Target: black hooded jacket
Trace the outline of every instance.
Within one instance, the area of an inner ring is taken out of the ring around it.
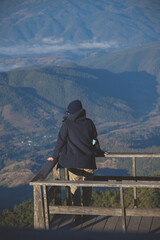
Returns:
[[[58,159],[58,163],[63,167],[68,168],[77,168],[96,169],[95,156],[95,155],[100,156],[104,156],[104,151],[101,150],[97,138],[97,132],[94,124],[91,119],[86,118],[86,113],[84,109],[82,109],[74,114],[70,114],[67,119],[63,122],[62,126],[59,132],[57,142],[52,156],[54,159]]]

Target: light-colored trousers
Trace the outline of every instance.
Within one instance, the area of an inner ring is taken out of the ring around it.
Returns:
[[[91,201],[92,191],[92,187],[82,187],[82,204],[81,201],[81,194],[80,187],[72,185],[71,187],[72,199],[73,205],[79,206],[83,205],[84,206],[89,206]],[[68,169],[69,176],[69,180],[74,181],[84,181],[93,180],[93,176],[94,170],[92,169]]]

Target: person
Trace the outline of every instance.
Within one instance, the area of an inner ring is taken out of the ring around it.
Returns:
[[[78,181],[93,180],[93,174],[96,167],[95,156],[105,156],[109,154],[101,150],[97,136],[97,131],[95,126],[92,120],[86,117],[86,110],[82,108],[82,104],[80,100],[74,100],[68,105],[67,112],[68,116],[64,121],[59,132],[56,145],[52,156],[47,159],[49,161],[53,161],[54,159],[58,159],[58,163],[60,167],[67,168],[69,175],[69,180]],[[73,201],[73,205],[81,206],[81,199],[80,188],[72,185],[71,188],[71,193]],[[83,206],[89,206],[91,201],[92,189],[91,187],[82,187],[83,195]],[[76,222],[82,216],[78,215],[75,219]]]

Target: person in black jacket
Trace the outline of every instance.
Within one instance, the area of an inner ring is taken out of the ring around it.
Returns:
[[[54,159],[58,159],[58,164],[62,167],[69,169],[69,176],[70,180],[93,180],[93,173],[96,168],[95,156],[106,156],[108,153],[101,150],[97,137],[97,133],[96,128],[92,120],[86,117],[86,113],[85,109],[83,109],[81,101],[76,100],[71,102],[68,106],[67,113],[68,111],[68,117],[64,121],[60,130],[58,136],[57,142],[52,156],[47,159],[49,161],[53,161]],[[81,205],[80,189],[78,187],[72,186],[71,191],[74,205]],[[90,205],[92,189],[88,187],[83,187],[83,205],[86,206]]]

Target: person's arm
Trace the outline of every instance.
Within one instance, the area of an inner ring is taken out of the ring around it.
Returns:
[[[109,153],[108,152],[104,152],[100,147],[100,145],[98,139],[97,131],[95,126],[93,123],[93,147],[96,154],[96,155],[100,157],[101,155],[101,157],[105,156],[106,157]]]
[[[54,159],[58,159],[59,157],[59,155],[64,145],[66,144],[67,140],[67,135],[68,135],[66,122],[64,122],[59,132],[55,148],[53,153],[52,156],[47,159],[49,161],[54,161]]]

